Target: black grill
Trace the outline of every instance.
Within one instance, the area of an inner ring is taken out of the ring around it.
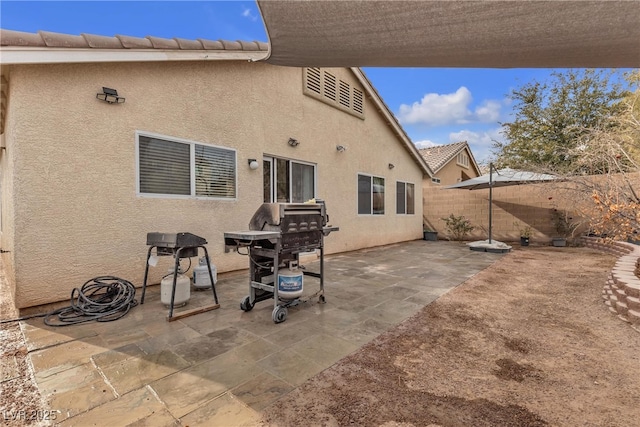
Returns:
[[[250,221],[248,231],[230,232],[225,233],[225,248],[240,252],[245,248],[249,257],[250,293],[241,303],[241,310],[250,311],[256,302],[274,298],[273,321],[279,323],[286,319],[287,307],[297,304],[298,300],[281,300],[278,296],[278,287],[274,284],[278,279],[278,270],[299,264],[300,253],[320,250],[320,272],[303,271],[304,275],[320,278],[320,289],[314,296],[319,296],[319,301],[324,303],[324,257],[323,240],[330,232],[339,230],[339,228],[328,225],[329,218],[323,201],[317,199],[315,203],[265,203],[258,208]]]
[[[322,243],[323,228],[327,223],[328,218],[326,214],[324,203],[308,204],[298,204],[264,203],[255,213],[249,223],[249,229],[259,231],[276,231],[280,233],[280,253],[291,253],[311,251],[319,248]]]

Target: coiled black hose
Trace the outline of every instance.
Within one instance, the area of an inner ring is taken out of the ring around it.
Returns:
[[[107,322],[119,319],[126,315],[130,309],[138,304],[135,298],[135,288],[131,282],[114,276],[100,276],[87,281],[80,289],[74,288],[71,294],[71,305],[48,313],[44,319],[44,323],[50,326],[64,326],[92,321]]]
[[[6,323],[26,320],[39,317],[44,317],[44,324],[51,326],[65,326],[92,321],[107,322],[119,319],[127,314],[131,308],[139,304],[135,298],[135,288],[131,282],[114,276],[100,276],[87,281],[80,289],[74,288],[71,294],[71,305],[46,313],[36,314],[8,320],[1,320],[0,323]]]

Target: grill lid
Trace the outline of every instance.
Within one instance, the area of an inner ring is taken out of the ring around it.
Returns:
[[[264,203],[255,212],[249,223],[249,230],[291,232],[289,225],[294,217],[301,220],[293,220],[294,222],[307,223],[316,222],[320,228],[326,224],[325,204],[323,203]],[[281,228],[286,225],[282,221],[288,217],[286,231]]]

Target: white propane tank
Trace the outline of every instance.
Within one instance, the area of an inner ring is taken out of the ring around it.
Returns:
[[[178,268],[178,273],[176,279],[176,288],[174,300],[174,307],[181,307],[187,304],[187,303],[190,298],[190,281],[189,277],[183,274],[181,268]],[[166,276],[164,276],[161,282],[161,302],[168,307],[171,305],[171,298],[173,286],[174,268],[169,268]]]
[[[193,283],[194,287],[198,290],[203,289],[207,289],[211,288],[211,279],[209,275],[209,271],[207,267],[207,262],[205,257],[201,257],[199,260],[199,265],[193,269]],[[217,282],[217,270],[215,265],[210,262],[211,268],[211,273],[213,277],[213,284],[215,285]]]
[[[281,299],[292,299],[299,298],[303,293],[303,272],[298,269],[297,262],[291,261],[289,267],[289,268],[278,270],[278,297]]]

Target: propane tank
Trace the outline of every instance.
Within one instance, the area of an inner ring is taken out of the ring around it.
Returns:
[[[199,265],[193,269],[193,284],[196,290],[200,290],[207,289],[211,288],[211,279],[209,275],[209,270],[208,270],[206,257],[201,257],[199,260]],[[211,273],[213,277],[213,284],[215,285],[217,282],[217,270],[215,265],[210,262],[211,269]]]
[[[291,261],[288,268],[278,270],[278,297],[285,300],[299,298],[303,293],[303,272],[298,269],[297,261]]]
[[[176,287],[174,301],[174,307],[181,307],[187,304],[187,303],[190,298],[190,281],[189,277],[183,274],[182,269],[178,266],[176,281]],[[173,286],[174,268],[169,268],[167,274],[163,278],[161,282],[161,302],[168,307],[171,305],[171,298]]]

